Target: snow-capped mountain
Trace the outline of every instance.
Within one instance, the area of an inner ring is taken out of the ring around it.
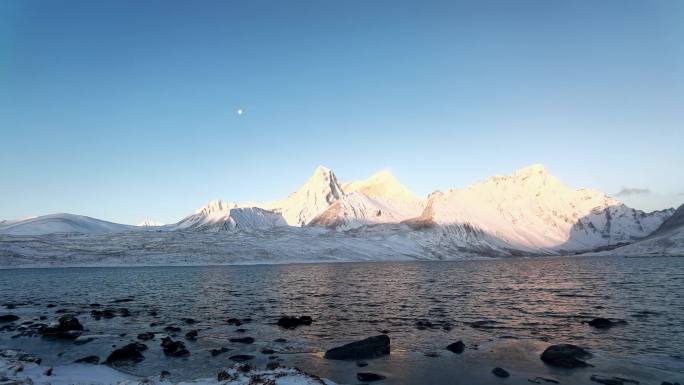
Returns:
[[[319,166],[312,175],[301,188],[291,194],[285,199],[263,205],[264,209],[271,210],[282,215],[288,225],[300,227],[306,225],[314,218],[322,213],[333,203],[343,196],[343,191],[334,173],[329,169],[323,166]]]
[[[244,230],[256,230],[279,226],[286,226],[287,224],[281,215],[277,213],[256,207],[247,207],[239,205],[235,203],[218,200],[214,200],[194,212],[177,223],[169,226],[170,230],[183,230],[187,229],[198,230],[210,230],[214,231],[239,229]]]
[[[344,195],[331,204],[329,208],[312,220],[309,225],[340,229],[348,229],[370,224],[391,223],[397,223],[419,216],[424,207],[424,202],[404,186],[388,171],[382,171],[363,181],[344,183],[342,188]]]
[[[139,227],[159,227],[165,225],[161,223],[160,222],[149,219],[144,219],[144,220],[136,225]]]
[[[610,250],[600,252],[592,253],[592,255],[646,256],[684,256],[684,205],[681,205],[674,213],[671,217],[666,220],[659,228],[647,237],[637,241],[631,244]]]
[[[135,226],[124,225],[105,221],[85,216],[64,213],[60,213],[12,221],[3,221],[0,225],[0,234],[13,235],[39,235],[59,233],[102,234],[129,231],[135,230]]]
[[[588,189],[571,189],[549,174],[542,165],[534,165],[522,169],[509,176],[496,176],[463,189],[434,193],[429,196],[424,213],[411,223],[415,225],[439,226],[441,233],[441,242],[465,245],[482,242],[495,244],[492,248],[512,251],[554,253],[573,252],[632,241],[646,236],[656,230],[672,213],[672,209],[648,213],[630,208],[600,192]],[[475,238],[464,241],[463,237]]]

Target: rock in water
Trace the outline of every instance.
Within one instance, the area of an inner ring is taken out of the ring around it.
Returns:
[[[558,345],[553,345],[547,348],[541,355],[541,360],[550,365],[568,368],[586,367],[590,365],[581,359],[592,358],[592,354],[585,350],[577,346],[570,344],[560,344]]]
[[[277,323],[278,326],[288,329],[293,329],[299,326],[304,325],[310,325],[313,321],[311,317],[309,316],[291,317],[293,316],[286,316],[279,319]]]
[[[460,340],[447,346],[446,349],[454,353],[459,354],[463,353],[465,347],[464,343]]]
[[[198,334],[198,330],[194,329],[196,330],[192,330],[186,333],[185,338],[189,340],[194,340],[197,338]]]
[[[625,321],[619,322],[613,321],[609,319],[605,318],[601,318],[599,317],[587,322],[587,324],[595,328],[602,329],[607,329],[624,322]]]
[[[237,343],[251,344],[255,342],[255,339],[252,337],[244,337],[242,338],[233,338],[229,339],[230,342]]]
[[[137,335],[137,338],[144,341],[154,339],[155,335],[155,333],[153,332],[144,332],[146,333],[141,333]]]
[[[140,353],[146,350],[147,346],[143,344],[135,342],[127,345],[121,348],[115,350],[110,354],[106,360],[106,363],[113,364],[119,362],[127,361],[138,362],[144,360],[144,356]]]
[[[502,368],[498,367],[497,367],[492,370],[492,373],[498,377],[505,378],[509,377],[510,376],[509,372]]]
[[[243,362],[251,360],[255,357],[254,356],[243,354],[239,355],[235,355],[228,358],[231,360],[237,362]]]
[[[328,350],[325,354],[324,358],[331,359],[349,360],[368,359],[378,357],[384,355],[390,354],[390,338],[386,335],[378,335],[361,340]]]
[[[10,322],[18,320],[19,318],[18,316],[11,314],[3,314],[5,315],[0,315],[0,322]]]
[[[60,317],[57,324],[50,325],[42,329],[43,336],[50,337],[62,338],[67,339],[73,339],[77,338],[80,334],[80,332],[84,329],[77,318],[72,315],[67,314]]]
[[[384,379],[387,378],[383,376],[378,374],[367,372],[359,372],[361,373],[357,373],[357,379],[360,381],[364,382],[368,382],[379,381]]]
[[[98,358],[100,357],[93,355],[89,355],[91,356],[88,356],[75,360],[74,363],[84,363],[96,365],[99,364],[100,359]]]
[[[170,356],[179,357],[185,356],[190,354],[188,350],[185,347],[184,343],[180,341],[173,341],[170,337],[166,337],[162,339],[161,346],[163,349],[165,354]]]

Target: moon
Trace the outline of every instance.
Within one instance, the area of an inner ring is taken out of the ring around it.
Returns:
[[[238,109],[237,112],[238,115],[242,115],[243,114],[243,110],[242,109]]]

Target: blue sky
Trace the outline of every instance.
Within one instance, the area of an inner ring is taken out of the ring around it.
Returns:
[[[238,201],[279,199],[297,188],[320,163],[332,168],[342,180],[360,179],[386,167],[417,194],[465,186],[490,175],[508,173],[532,163],[544,163],[551,173],[572,186],[596,188],[615,195],[638,208],[655,209],[684,203],[684,2],[680,1],[431,1],[149,1],[3,0],[0,7],[0,219],[67,211],[132,224],[146,217],[172,223],[212,198]]]

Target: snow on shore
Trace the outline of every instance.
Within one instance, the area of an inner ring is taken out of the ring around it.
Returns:
[[[16,350],[5,350],[0,352],[0,384],[71,385],[134,385],[138,384],[153,385],[175,384],[180,385],[220,384],[227,385],[257,385],[261,384],[290,385],[335,385],[334,383],[305,373],[295,368],[277,368],[269,370],[260,370],[240,371],[239,365],[225,370],[215,378],[205,378],[182,382],[173,382],[160,377],[154,377],[140,378],[123,373],[104,365],[73,364],[54,367],[48,367],[40,364],[40,360],[26,353]]]

